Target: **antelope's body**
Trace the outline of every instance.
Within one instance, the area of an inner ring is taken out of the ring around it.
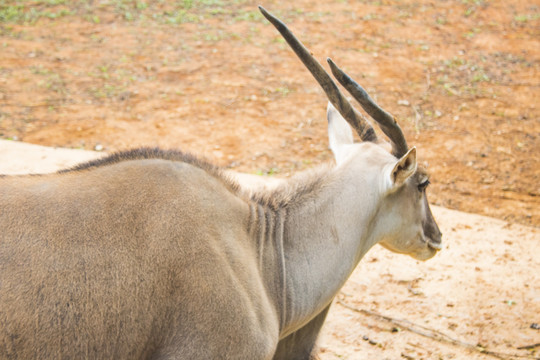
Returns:
[[[440,247],[440,234],[425,197],[427,174],[416,166],[416,151],[393,139],[394,155],[372,140],[354,145],[350,126],[331,105],[328,111],[330,145],[337,163],[302,175],[273,187],[244,185],[244,179],[183,153],[144,149],[118,154],[51,175],[0,176],[0,359],[78,359],[310,359],[314,354],[315,342],[332,300],[366,252],[377,243],[395,251],[424,260],[433,256]],[[371,131],[357,132],[371,136]]]
[[[180,354],[187,359],[215,358],[215,354],[234,354],[247,359],[271,352],[278,335],[279,323],[259,268],[256,242],[252,241],[250,205],[234,194],[226,183],[194,164],[156,158],[163,152],[137,152],[140,158],[62,174],[42,176],[8,177],[0,179],[0,308],[0,358],[142,359],[169,354]],[[217,333],[225,340],[214,342]]]

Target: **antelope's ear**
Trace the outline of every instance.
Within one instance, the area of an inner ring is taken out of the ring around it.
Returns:
[[[351,127],[341,115],[333,106],[329,101],[327,109],[328,130],[329,140],[329,146],[334,155],[337,164],[340,164],[345,158],[347,153],[346,151],[347,145],[353,144],[353,135]]]
[[[417,168],[416,153],[416,148],[412,147],[405,155],[398,160],[393,169],[390,175],[391,177],[391,182],[393,186],[399,186],[403,184],[407,179],[415,173]]]

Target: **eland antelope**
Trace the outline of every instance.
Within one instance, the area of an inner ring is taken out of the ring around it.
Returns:
[[[310,359],[316,356],[315,342],[332,301],[363,256],[375,243],[421,260],[430,259],[441,247],[441,235],[426,200],[427,172],[417,164],[415,147],[409,148],[395,119],[373,102],[363,89],[329,60],[334,76],[376,121],[392,143],[391,153],[381,146],[371,125],[350,105],[331,78],[281,21],[260,8],[265,17],[277,28],[323,88],[329,98],[328,129],[330,146],[336,162],[271,186],[245,186],[243,178],[182,152],[142,149],[118,153],[53,174],[0,177],[0,359]],[[353,144],[352,126],[364,142]]]

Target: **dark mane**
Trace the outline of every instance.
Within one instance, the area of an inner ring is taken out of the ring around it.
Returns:
[[[102,158],[88,161],[74,166],[70,168],[59,170],[58,173],[63,173],[79,171],[110,165],[126,161],[148,159],[159,159],[184,162],[193,165],[213,174],[218,174],[221,172],[221,168],[205,160],[188,153],[177,150],[165,150],[158,148],[148,148],[144,147],[129,150],[116,152]]]
[[[237,193],[239,188],[238,184],[225,175],[222,168],[202,158],[197,157],[192,154],[178,150],[166,150],[158,148],[150,148],[144,147],[124,151],[120,151],[101,158],[82,163],[70,168],[59,170],[58,173],[65,173],[82,171],[95,168],[132,160],[159,159],[182,162],[198,167],[222,181],[226,187],[230,189],[232,192]]]
[[[319,189],[323,187],[326,182],[324,174],[329,170],[325,167],[319,171],[309,171],[293,178],[288,183],[269,191],[260,191],[250,194],[243,193],[240,186],[235,179],[231,178],[222,167],[216,165],[204,159],[189,153],[178,150],[165,150],[158,148],[147,148],[143,147],[124,151],[116,152],[102,158],[93,160],[76,165],[70,168],[60,170],[56,173],[67,173],[83,171],[115,164],[125,161],[149,159],[159,159],[183,162],[200,168],[218,179],[232,192],[240,196],[245,195],[252,201],[275,210],[299,203],[304,199],[317,195]]]

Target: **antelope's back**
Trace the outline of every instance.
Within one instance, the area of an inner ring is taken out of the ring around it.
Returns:
[[[189,318],[205,300],[194,301],[185,298],[187,293],[196,296],[214,296],[221,291],[211,282],[220,280],[215,270],[228,253],[244,254],[251,251],[246,245],[247,205],[228,191],[221,181],[194,166],[180,162],[153,159],[129,161],[90,169],[58,174],[0,178],[0,358],[143,358],[147,357],[191,325],[194,329],[201,318]]]

